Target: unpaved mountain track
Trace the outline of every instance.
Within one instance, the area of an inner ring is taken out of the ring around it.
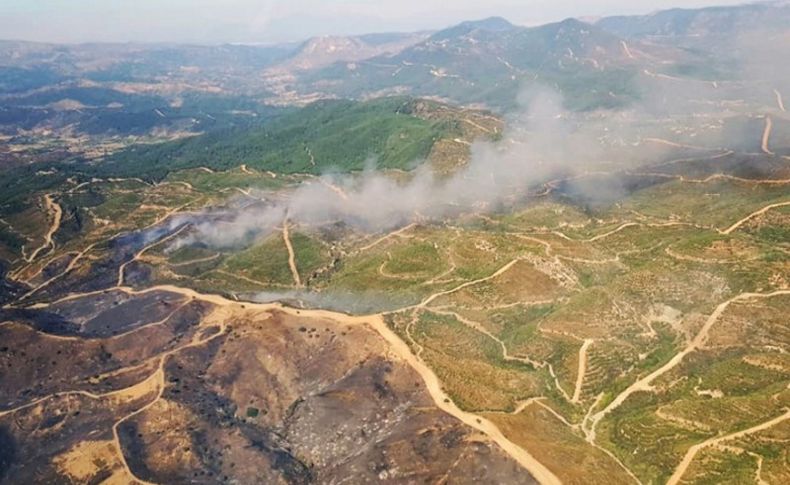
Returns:
[[[757,179],[745,178],[722,173],[713,174],[703,179],[697,179],[691,178],[681,175],[670,174],[658,172],[633,172],[630,174],[638,176],[655,177],[677,180],[683,183],[704,184],[720,180],[727,180],[746,184],[765,185],[781,185],[790,184],[790,179]],[[735,152],[729,152],[728,155]]]
[[[370,317],[370,326],[388,343],[391,350],[414,369],[423,380],[436,406],[471,427],[485,434],[504,451],[522,466],[537,480],[543,484],[561,484],[560,479],[546,467],[525,450],[514,443],[504,436],[497,426],[488,420],[473,414],[460,410],[443,390],[440,381],[434,372],[420,359],[415,356],[408,347],[386,324],[381,314]]]
[[[588,422],[587,437],[590,442],[595,441],[595,427],[605,416],[625,402],[628,397],[637,392],[650,392],[654,390],[652,383],[659,377],[676,367],[686,356],[702,347],[707,340],[709,332],[730,304],[738,301],[769,298],[782,295],[790,295],[790,290],[779,290],[771,293],[742,293],[718,305],[708,318],[703,326],[697,334],[687,345],[684,349],[676,354],[664,365],[643,378],[636,381],[618,395],[602,410],[592,415]]]
[[[387,234],[367,245],[358,249],[356,252],[363,252],[373,248],[374,247],[392,237],[397,236],[411,229],[417,225],[412,223]]]
[[[476,128],[489,134],[493,134],[494,132],[490,130],[490,129],[479,124],[467,118],[462,118],[462,122],[463,121]]]
[[[517,258],[511,261],[492,274],[488,276],[475,280],[469,281],[451,289],[433,294],[424,299],[422,302],[411,308],[424,308],[439,297],[448,295],[456,292],[468,287],[491,280],[505,273],[517,263],[523,259]]]
[[[786,206],[790,206],[790,200],[785,202],[775,203],[766,206],[748,215],[735,223],[728,228],[720,232],[725,235],[729,235],[736,230],[745,223],[753,218],[763,214],[772,209]]]
[[[55,281],[61,278],[74,269],[79,261],[99,243],[93,243],[79,253],[72,259],[64,270],[50,278],[20,297],[20,301],[23,301],[42,289],[48,286]]]
[[[43,244],[32,252],[29,257],[25,258],[25,261],[29,263],[33,262],[39,254],[41,252],[49,248],[54,249],[54,244],[53,237],[59,228],[62,220],[62,207],[54,201],[51,194],[46,194],[44,198],[47,213],[52,215],[52,223],[49,229],[45,235]]]
[[[494,341],[500,346],[503,360],[513,362],[520,362],[531,366],[535,368],[547,369],[554,381],[557,391],[564,397],[566,401],[571,402],[571,398],[562,387],[550,363],[536,361],[528,357],[521,357],[511,355],[504,342],[499,338],[489,331],[481,324],[468,319],[453,311],[441,310],[434,308],[430,308],[425,310],[436,314],[455,317],[461,323]]]
[[[347,201],[349,198],[346,192],[340,187],[332,183],[328,180],[323,177],[319,178],[320,183],[327,187],[340,197],[342,200]]]
[[[776,96],[777,104],[779,108],[782,112],[786,112],[785,106],[783,102],[783,98],[782,95],[778,89],[774,89],[774,92]]]
[[[666,139],[652,137],[643,138],[641,141],[655,143],[669,146],[677,148],[682,148],[694,150],[705,151],[713,151],[719,149],[686,144],[674,142]]]
[[[283,238],[288,254],[288,263],[294,282],[297,287],[301,287],[302,285],[296,262],[296,258],[290,237],[288,220],[286,219],[283,223]]]
[[[770,150],[770,137],[772,132],[773,126],[773,122],[771,116],[765,116],[765,126],[761,142],[761,148],[764,153],[770,155],[776,154]]]
[[[545,363],[535,361],[526,357],[520,357],[511,355],[503,341],[485,328],[482,324],[468,319],[455,312],[431,308],[426,310],[439,315],[450,316],[454,318],[468,327],[496,342],[500,347],[502,351],[502,357],[504,361],[519,362],[538,368],[545,367]]]
[[[633,59],[635,58],[630,50],[628,45],[625,40],[621,40],[621,44],[626,55],[629,59]]]
[[[571,402],[578,404],[580,400],[581,393],[587,366],[587,351],[589,347],[594,341],[591,339],[585,339],[579,351],[579,359],[576,383],[573,396]]]
[[[168,241],[173,239],[179,235],[190,226],[186,224],[176,231],[166,237],[153,242],[143,247],[128,261],[119,266],[118,275],[117,286],[122,286],[124,283],[124,279],[126,267],[131,264],[138,261],[141,256],[146,252],[151,249]]]
[[[709,439],[701,443],[694,445],[688,450],[680,464],[676,468],[673,474],[667,482],[668,485],[674,485],[678,484],[692,462],[697,453],[704,448],[717,445],[722,442],[732,440],[764,430],[790,419],[790,410],[786,410],[785,413],[770,420],[747,429],[722,436]]]

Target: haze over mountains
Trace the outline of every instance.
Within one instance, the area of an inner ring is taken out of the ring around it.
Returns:
[[[538,27],[518,27],[500,18],[466,22],[434,33],[394,34],[314,38],[300,44],[266,46],[90,45],[59,46],[29,43],[4,42],[0,51],[0,85],[5,93],[46,86],[93,82],[111,87],[134,82],[136,88],[167,94],[176,90],[205,92],[242,89],[248,94],[278,103],[304,102],[327,96],[357,97],[400,93],[442,97],[465,103],[479,103],[498,108],[508,107],[524,84],[539,83],[556,86],[570,98],[578,98],[578,108],[589,108],[601,104],[598,94],[612,92],[608,105],[624,104],[636,96],[637,75],[645,70],[672,75],[682,72],[687,65],[729,61],[718,39],[728,38],[731,43],[751,32],[784,31],[790,17],[790,8],[783,2],[696,10],[675,9],[640,17],[613,17],[601,19],[593,25],[571,19]]]
[[[470,20],[436,31],[319,37],[282,45],[78,44],[0,41],[0,483],[200,483],[308,485],[330,483],[577,484],[790,483],[786,451],[790,436],[790,121],[785,100],[790,88],[790,6],[786,1],[584,21],[573,19],[525,28],[500,17]]]

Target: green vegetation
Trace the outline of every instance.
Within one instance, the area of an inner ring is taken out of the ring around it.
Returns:
[[[288,253],[282,237],[279,233],[275,233],[256,245],[232,255],[225,261],[224,266],[228,272],[239,275],[246,280],[258,283],[263,287],[270,285],[291,285],[293,280],[288,261]]]
[[[467,409],[474,410],[494,410],[513,411],[520,401],[536,395],[540,392],[540,380],[532,366],[524,363],[504,360],[498,344],[453,318],[429,312],[419,313],[418,322],[410,332],[416,342],[424,347],[423,357],[435,370],[455,402]]]
[[[260,414],[260,410],[258,408],[252,407],[248,407],[246,410],[246,416],[249,418],[256,418]]]
[[[18,211],[29,194],[63,186],[69,178],[84,181],[94,178],[142,178],[150,182],[158,182],[169,177],[174,181],[196,182],[195,187],[208,191],[235,186],[245,175],[238,172],[226,175],[224,180],[194,171],[187,176],[183,170],[202,167],[225,171],[246,164],[250,169],[288,174],[298,173],[319,174],[329,172],[346,172],[374,168],[410,169],[426,157],[437,140],[455,132],[451,121],[427,121],[412,114],[415,100],[399,97],[378,99],[365,102],[334,100],[317,102],[301,109],[289,110],[277,115],[270,113],[252,125],[248,123],[236,128],[208,132],[203,135],[158,144],[138,144],[96,162],[75,159],[26,165],[7,170],[0,181],[0,213]],[[264,188],[276,187],[280,183],[262,175],[254,181],[244,181],[243,185]]]
[[[319,240],[299,232],[291,232],[290,237],[294,252],[296,265],[302,282],[308,282],[319,269],[328,265],[331,260],[329,252],[325,245]]]
[[[251,168],[282,173],[309,173],[318,174],[329,171],[345,172],[364,169],[371,161],[378,168],[410,168],[412,164],[427,156],[435,141],[444,135],[447,127],[425,121],[410,115],[411,100],[407,98],[386,98],[365,102],[341,101],[321,101],[291,113],[285,114],[259,126],[228,132],[219,132],[152,146],[137,146],[113,156],[94,169],[100,173],[112,173],[118,176],[145,173],[147,178],[161,178],[173,171],[200,166],[223,170],[245,164]]]

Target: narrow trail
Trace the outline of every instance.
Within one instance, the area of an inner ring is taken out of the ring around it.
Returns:
[[[771,116],[765,116],[765,127],[762,138],[761,144],[761,148],[764,153],[770,155],[775,155],[774,151],[771,151],[769,146],[770,138],[773,126],[773,122]]]
[[[494,132],[487,128],[465,117],[461,119],[470,125],[479,129],[489,134],[493,134]]]
[[[736,152],[732,150],[725,150],[721,148],[711,149],[706,149],[701,147],[697,147],[694,149],[701,150],[714,150],[720,152],[713,155],[702,157],[681,158],[668,161],[661,164],[662,166],[671,165],[701,161],[715,160],[719,159],[735,154]]]
[[[74,269],[79,261],[99,243],[93,243],[77,254],[61,272],[53,276],[28,292],[20,297],[20,301],[24,301],[36,293],[64,276]]]
[[[629,59],[635,59],[635,58],[629,48],[629,47],[624,39],[623,41],[622,39],[621,44],[625,53]]]
[[[383,236],[369,244],[356,250],[356,252],[363,252],[373,248],[374,247],[392,237],[397,236],[407,231],[416,226],[417,224],[413,223],[408,225],[387,234]]]
[[[579,359],[576,383],[573,396],[571,400],[572,403],[577,404],[580,402],[581,393],[587,366],[587,350],[594,341],[591,339],[585,339],[579,351]]]
[[[182,205],[168,211],[148,225],[142,228],[142,230],[146,230],[152,228],[161,224],[166,220],[171,217],[177,214],[182,212],[185,208],[189,206],[195,202],[195,200],[192,200]],[[184,214],[188,214],[190,212],[184,212]]]
[[[718,180],[727,180],[744,183],[759,185],[781,185],[790,184],[790,179],[749,179],[726,174],[715,174],[703,179],[691,179],[681,176],[677,176],[678,180],[685,183],[694,183],[703,184]]]
[[[488,276],[475,280],[469,281],[451,289],[432,294],[416,305],[412,307],[406,308],[406,310],[416,308],[425,308],[432,302],[438,298],[444,296],[454,293],[468,287],[491,280],[505,273],[517,263],[523,259],[517,258],[511,261],[492,274]]]
[[[212,261],[223,256],[219,252],[214,255],[178,263],[166,263],[171,267],[182,267],[200,263]]]
[[[599,240],[604,239],[625,229],[631,227],[640,226],[640,223],[632,222],[628,222],[630,223],[625,223],[614,229],[603,234],[598,235],[582,241],[585,242],[594,242]]]
[[[485,328],[482,324],[468,319],[455,312],[446,310],[441,310],[434,308],[426,309],[426,310],[439,315],[452,316],[468,327],[484,335],[498,344],[501,348],[503,361],[518,362],[526,364],[539,369],[547,369],[554,381],[557,391],[564,397],[566,401],[571,402],[571,398],[560,384],[559,380],[550,363],[536,361],[527,357],[512,356],[504,342]]]
[[[296,263],[296,259],[294,250],[291,241],[289,231],[289,225],[287,219],[283,221],[283,231],[282,231],[284,243],[285,243],[289,256],[288,261],[290,269],[294,282],[297,287],[301,287],[302,285],[300,277]]]
[[[48,213],[52,215],[52,223],[45,236],[43,244],[32,252],[28,257],[24,258],[27,263],[33,262],[40,253],[48,248],[54,248],[53,236],[60,227],[62,216],[62,207],[53,201],[52,194],[46,194],[44,198],[46,208]]]
[[[32,280],[39,276],[47,267],[49,265],[60,258],[67,256],[75,256],[79,253],[75,251],[69,251],[60,255],[56,255],[52,258],[45,262],[41,263],[34,273],[25,276],[24,280],[21,278],[22,274],[26,272],[32,268],[33,263],[22,266],[14,272],[8,275],[8,278],[18,281],[27,283],[29,285],[31,284]]]
[[[189,227],[189,224],[184,224],[176,231],[164,238],[157,240],[143,247],[128,261],[120,265],[118,272],[117,286],[122,286],[124,282],[125,270],[127,266],[139,260],[139,259],[145,252],[176,237]]]
[[[626,229],[632,227],[664,227],[687,226],[695,226],[691,223],[678,221],[673,221],[669,222],[655,222],[651,223],[643,222],[630,222],[624,223],[614,229],[602,234],[585,239],[575,239],[557,230],[550,231],[549,233],[562,238],[568,241],[582,243],[589,243],[598,241],[605,239]],[[567,258],[572,260],[572,258]]]
[[[713,151],[718,149],[714,148],[710,148],[692,145],[679,143],[664,139],[660,138],[648,137],[643,139],[640,141],[661,144],[677,148],[683,148],[702,151]]]
[[[595,429],[597,425],[605,416],[625,402],[628,397],[637,392],[650,392],[654,390],[652,383],[659,377],[676,367],[686,356],[704,346],[710,330],[729,306],[734,302],[752,299],[761,299],[784,295],[790,295],[790,290],[780,290],[770,293],[742,293],[718,305],[697,334],[687,345],[684,349],[676,354],[664,365],[646,376],[636,381],[618,395],[603,409],[590,417],[587,431],[587,439],[592,443],[595,439]]]
[[[501,348],[503,360],[513,362],[520,362],[538,368],[545,367],[544,363],[538,362],[526,357],[520,357],[511,355],[508,350],[504,342],[485,328],[482,324],[468,319],[453,311],[441,310],[432,308],[427,311],[440,315],[447,316],[451,316],[468,327],[496,342]]]
[[[687,261],[704,264],[720,264],[722,265],[739,264],[750,261],[754,261],[760,259],[760,255],[757,255],[749,257],[738,257],[731,259],[725,259],[703,258],[681,254],[673,250],[671,247],[667,246],[664,250],[665,253],[672,258],[681,261]]]
[[[180,305],[166,316],[158,321],[148,323],[124,332],[105,337],[95,337],[80,335],[59,335],[36,329],[32,329],[45,339],[50,340],[73,342],[80,342],[104,340],[110,341],[117,340],[127,337],[132,334],[139,332],[148,328],[162,325],[169,321],[174,315],[185,308],[188,302],[186,302]],[[30,330],[31,326],[13,321],[5,321],[0,323],[0,327],[21,327]],[[130,367],[118,369],[115,374],[128,370],[140,367],[140,364]]]
[[[165,389],[165,376],[162,368],[165,358],[160,359],[160,367],[149,379],[157,380],[158,392],[154,399],[144,406],[133,412],[128,414],[114,423],[112,428],[113,438],[113,445],[116,449],[117,456],[126,474],[134,480],[132,481],[145,485],[158,485],[157,483],[147,481],[135,475],[128,463],[121,443],[118,427],[125,421],[147,410],[157,403],[161,398]]]
[[[790,206],[790,200],[785,202],[775,203],[766,206],[748,215],[735,223],[728,228],[724,230],[719,232],[724,235],[728,235],[736,230],[745,223],[753,218],[763,214],[774,208],[782,207],[786,206]]]
[[[704,184],[720,180],[725,180],[749,184],[762,185],[781,185],[790,184],[790,179],[755,179],[745,178],[723,173],[717,173],[709,176],[703,179],[699,179],[689,178],[682,175],[670,174],[659,172],[631,172],[630,175],[653,177],[659,177],[669,179],[677,180],[683,183]]]
[[[270,282],[266,282],[259,280],[254,279],[241,274],[227,271],[220,269],[215,269],[206,273],[206,274],[215,273],[223,275],[259,286],[263,288],[278,287],[286,289],[294,287],[292,285],[279,283]]]
[[[309,147],[310,146],[306,146],[305,149],[309,157],[309,161],[312,167],[316,167],[315,158],[312,151]]]
[[[327,187],[339,196],[342,200],[347,201],[349,198],[345,191],[340,187],[334,184],[327,180],[323,177],[319,178],[320,183]]]
[[[707,447],[717,445],[722,442],[732,440],[770,428],[786,420],[790,419],[790,410],[786,410],[785,413],[770,420],[747,429],[736,432],[723,436],[712,438],[692,446],[687,452],[680,464],[676,468],[674,472],[668,481],[666,485],[677,485],[699,451]]]
[[[782,112],[786,112],[785,106],[783,102],[783,98],[782,95],[778,89],[774,89],[774,92],[776,96],[777,105]]]

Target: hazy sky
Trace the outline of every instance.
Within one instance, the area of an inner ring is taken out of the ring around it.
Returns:
[[[207,43],[230,42],[275,42],[297,40],[316,35],[436,29],[461,21],[499,15],[519,24],[539,24],[570,17],[578,17],[644,13],[671,7],[694,7],[718,4],[740,4],[741,0],[556,0],[0,0],[0,38],[58,42],[114,41],[158,42],[165,41]]]

